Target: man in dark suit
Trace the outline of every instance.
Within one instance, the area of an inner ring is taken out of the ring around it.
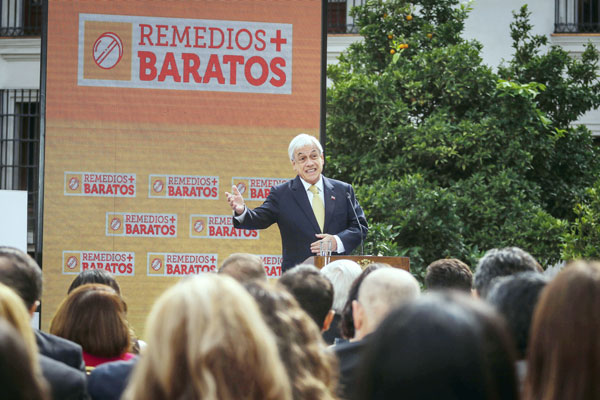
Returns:
[[[420,293],[420,288],[418,282],[409,272],[394,268],[381,268],[369,274],[364,280],[359,289],[358,300],[352,301],[353,319],[356,333],[353,341],[336,345],[333,349],[339,361],[339,391],[340,398],[350,398],[355,391],[356,375],[360,365],[360,360],[372,334],[387,315],[395,308],[408,303],[418,297]]]
[[[49,382],[54,399],[88,399],[86,378],[81,346],[65,339],[35,329],[34,331],[40,355],[40,364],[43,376]],[[40,267],[29,255],[15,248],[0,245],[0,282],[11,288],[20,296],[31,315],[36,311],[41,297],[42,285],[42,275]]]
[[[327,178],[322,175],[324,160],[322,146],[316,138],[305,134],[300,134],[291,141],[288,151],[293,168],[297,174],[295,178],[272,188],[268,197],[262,205],[252,210],[246,207],[242,196],[236,187],[232,187],[232,193],[226,193],[227,200],[234,212],[233,224],[236,228],[247,229],[265,229],[274,223],[278,224],[282,241],[282,270],[285,271],[299,264],[312,255],[320,252],[321,242],[329,243],[333,254],[349,254],[365,239],[368,228],[364,214],[356,199],[351,185],[337,180]]]
[[[137,364],[139,357],[135,357],[129,360],[105,363],[98,366],[91,372],[88,381],[88,392],[93,400],[109,400],[120,399],[126,388],[129,382],[132,371]]]

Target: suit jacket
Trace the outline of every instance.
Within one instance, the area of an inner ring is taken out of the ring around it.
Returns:
[[[333,317],[332,321],[328,330],[322,333],[322,336],[325,342],[330,345],[334,344],[336,338],[342,338],[340,326],[341,320],[341,315],[336,312]]]
[[[85,366],[82,354],[82,349],[80,345],[66,339],[34,329],[39,352],[40,354],[61,362],[71,367],[79,370],[85,373]]]
[[[87,388],[87,381],[85,373],[82,372],[63,363],[46,356],[39,354],[39,360],[40,366],[44,377],[48,383],[54,400],[80,400],[89,399]]]
[[[138,361],[138,356],[130,360],[110,362],[98,366],[90,374],[88,382],[88,390],[92,400],[116,400],[120,399],[129,381],[130,375]]]
[[[339,384],[338,389],[340,398],[345,399],[350,399],[356,388],[356,375],[360,365],[361,358],[368,341],[369,336],[367,336],[362,340],[343,343],[332,347],[339,361]]]
[[[242,223],[233,218],[233,223],[236,228],[247,229],[265,229],[274,223],[278,223],[282,242],[282,270],[285,271],[301,263],[309,257],[313,255],[310,250],[310,244],[318,240],[315,235],[321,232],[313,211],[305,189],[299,177],[293,179],[271,188],[270,194],[262,205],[252,210],[248,209]],[[324,233],[338,236],[344,245],[345,251],[338,254],[350,254],[366,236],[368,228],[364,213],[357,201],[351,185],[337,180],[327,178],[323,176],[324,199],[325,209]],[[362,227],[362,236],[359,224],[359,220]],[[359,219],[354,216],[353,208]]]

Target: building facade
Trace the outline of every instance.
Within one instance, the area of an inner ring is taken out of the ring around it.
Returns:
[[[28,250],[40,261],[39,222],[40,198],[40,133],[41,117],[40,100],[41,40],[44,0],[2,0],[0,8],[0,189],[28,190]],[[476,39],[483,44],[482,56],[485,63],[495,69],[503,59],[509,59],[512,51],[509,27],[512,20],[512,13],[527,3],[532,14],[534,33],[548,35],[550,44],[562,46],[574,56],[580,55],[588,41],[600,44],[600,0],[531,0],[527,2],[522,0],[474,0],[471,4],[472,10],[465,27],[464,38]],[[328,38],[327,43],[327,63],[336,63],[338,55],[353,42],[361,39],[349,13],[351,7],[362,4],[365,0],[328,0],[327,5]],[[587,125],[595,135],[600,136],[600,112],[596,110],[585,115],[579,122]]]

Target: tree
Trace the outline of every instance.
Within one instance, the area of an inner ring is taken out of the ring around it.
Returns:
[[[496,73],[482,63],[479,42],[465,40],[460,36],[469,10],[457,0],[368,1],[351,11],[364,40],[352,45],[327,72],[332,84],[327,96],[327,172],[334,177],[353,182],[374,232],[368,239],[367,250],[388,255],[408,254],[411,258],[411,268],[420,276],[431,261],[447,256],[457,257],[473,264],[488,248],[515,245],[528,250],[544,264],[560,259],[560,236],[567,231],[578,193],[583,193],[600,170],[589,131],[583,127],[573,128],[568,125],[582,113],[599,104],[600,88],[595,71],[599,53],[589,46],[580,61],[571,59],[561,49],[553,48],[540,55],[541,38],[530,35],[527,10],[521,10],[511,27],[517,56]],[[553,64],[553,73],[547,73],[544,65]]]

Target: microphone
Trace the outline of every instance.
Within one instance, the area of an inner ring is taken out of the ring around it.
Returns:
[[[349,192],[346,192],[346,198],[347,198],[355,217],[359,227],[361,235],[361,243],[360,241],[361,249],[361,254],[359,255],[363,256],[364,255],[363,238],[363,231],[362,226],[358,217],[351,199],[351,196]]]

